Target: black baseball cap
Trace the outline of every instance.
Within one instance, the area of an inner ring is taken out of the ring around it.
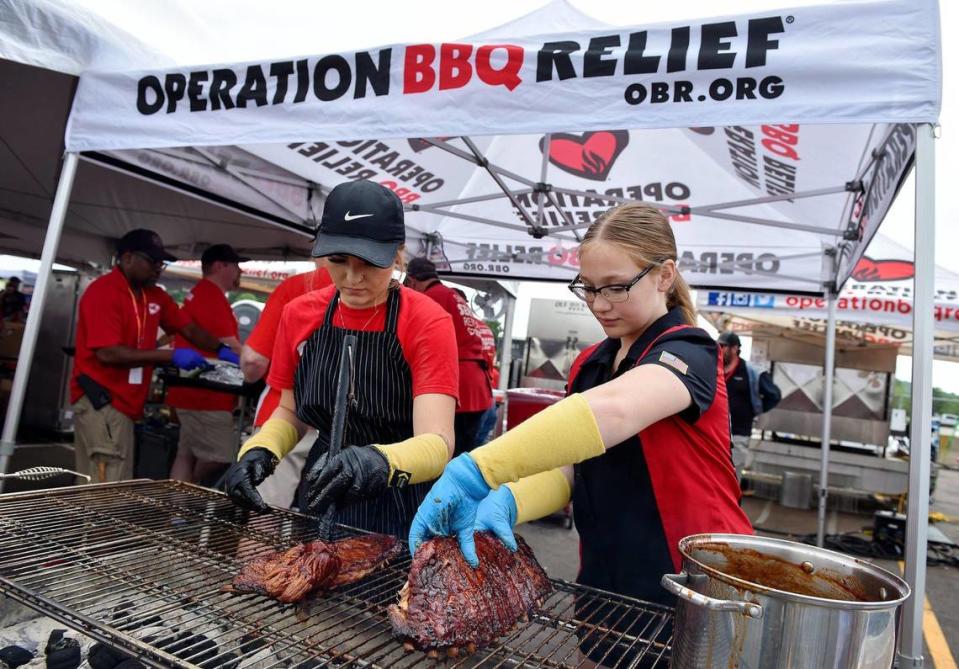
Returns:
[[[203,253],[201,257],[201,264],[208,265],[218,261],[233,263],[241,263],[249,261],[251,258],[239,256],[233,248],[233,247],[227,244],[216,244],[207,248]]]
[[[426,258],[420,257],[414,257],[408,264],[406,274],[416,280],[424,280],[432,278],[438,278],[437,270],[435,264]]]
[[[400,200],[391,190],[367,180],[360,180],[338,184],[327,197],[312,253],[313,258],[340,254],[358,257],[378,267],[385,268],[392,265],[399,246],[405,243],[405,230],[403,206]]]
[[[162,240],[156,232],[146,229],[135,229],[125,234],[117,243],[117,256],[127,252],[137,252],[144,253],[155,262],[175,262],[177,258],[165,250]]]
[[[717,340],[719,344],[723,345],[740,347],[741,345],[740,339],[737,334],[731,331],[726,331],[719,335]]]

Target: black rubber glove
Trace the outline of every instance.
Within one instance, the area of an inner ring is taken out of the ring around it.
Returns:
[[[237,505],[265,513],[270,511],[270,507],[265,503],[255,488],[272,474],[278,462],[277,456],[265,448],[252,448],[243,455],[239,461],[231,465],[224,476],[224,490]]]
[[[51,632],[45,649],[46,659],[46,665],[48,669],[75,669],[81,664],[81,648],[77,639],[64,637],[65,629],[56,629]]]
[[[352,502],[377,497],[388,488],[389,465],[385,456],[372,446],[348,446],[331,459],[327,453],[320,457],[306,475],[306,495],[308,512],[322,517],[332,504],[341,509]]]

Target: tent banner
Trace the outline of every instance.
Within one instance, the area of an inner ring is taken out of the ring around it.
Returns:
[[[819,318],[790,316],[775,312],[758,316],[724,312],[705,312],[704,317],[719,330],[730,330],[741,335],[754,336],[782,337],[824,345],[828,323],[827,319]],[[910,329],[895,326],[836,320],[836,336],[839,347],[895,347],[899,355],[912,356],[912,333]],[[938,331],[934,335],[933,354],[936,359],[955,362],[959,361],[959,343],[954,332]]]
[[[295,58],[126,72],[89,71],[81,76],[66,137],[67,151],[294,142],[313,139],[336,140],[510,134],[640,128],[829,123],[935,123],[940,105],[941,76],[938,8],[935,0],[873,0],[835,5],[818,5],[648,26],[590,28],[579,32],[521,35],[441,43],[409,44]],[[787,154],[791,147],[786,136],[766,139]]]
[[[914,264],[909,250],[878,234],[857,264],[850,279],[837,296],[836,320],[851,323],[848,327],[868,341],[902,342],[905,337],[901,333],[912,328]],[[702,311],[731,313],[750,319],[782,325],[776,319],[796,319],[788,326],[798,330],[823,331],[829,304],[825,296],[710,290],[697,292],[697,308]],[[935,331],[945,333],[959,333],[959,276],[937,266],[935,282],[934,307]]]

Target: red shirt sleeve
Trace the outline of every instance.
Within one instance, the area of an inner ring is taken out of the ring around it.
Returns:
[[[295,371],[300,357],[293,341],[291,319],[281,316],[276,333],[273,349],[271,355],[270,365],[267,383],[273,388],[280,390],[293,388]],[[284,314],[289,313],[284,310]]]
[[[176,333],[188,324],[190,320],[188,316],[182,312],[174,300],[164,291],[158,289],[153,297],[160,305],[161,309],[160,320],[160,324],[164,331],[170,334]]]
[[[80,300],[78,326],[85,328],[86,344],[91,349],[105,348],[124,344],[124,309],[132,308],[118,299],[111,299],[101,287],[93,283]]]
[[[261,355],[269,358],[272,354],[275,341],[277,337],[284,306],[290,301],[298,277],[294,277],[281,283],[273,292],[268,299],[260,315],[254,328],[245,343]]]
[[[283,310],[289,302],[308,292],[322,289],[333,283],[325,267],[311,272],[294,276],[285,280],[276,288],[268,299],[254,329],[247,339],[245,343],[261,355],[269,358],[272,354]]]
[[[415,293],[403,291],[410,304],[401,306],[401,316],[405,310],[409,313],[403,320],[403,327],[398,329],[398,335],[406,359],[411,369],[413,396],[431,393],[444,394],[458,399],[459,381],[459,367],[455,333],[451,316],[429,298]]]
[[[238,332],[236,318],[231,309],[227,300],[219,288],[207,281],[201,281],[194,287],[181,310],[187,321],[193,322],[217,339],[236,336]]]
[[[296,370],[300,357],[299,344],[307,339],[322,322],[326,307],[333,294],[332,290],[327,291],[312,291],[294,299],[283,308],[271,355],[271,361],[267,382],[274,389],[292,389]]]

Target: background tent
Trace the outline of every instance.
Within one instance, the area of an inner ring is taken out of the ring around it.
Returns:
[[[837,297],[836,314],[836,337],[846,346],[889,346],[898,348],[901,355],[911,355],[914,266],[912,251],[880,234],[876,235]],[[717,290],[704,290],[697,293],[697,310],[706,313],[714,324],[745,334],[762,332],[792,338],[821,340],[827,329],[827,298],[784,293],[741,292]],[[936,265],[935,272],[934,314],[935,326],[934,352],[937,359],[959,361],[959,275]]]
[[[307,222],[317,200],[337,182],[360,176],[385,182],[407,202],[415,251],[447,261],[453,271],[484,276],[569,280],[576,272],[576,239],[598,210],[640,194],[674,218],[683,266],[695,285],[813,293],[835,291],[853,271],[915,157],[917,167],[917,256],[932,257],[932,129],[939,113],[941,82],[938,11],[935,1],[874,0],[771,9],[726,17],[642,26],[612,27],[589,19],[561,2],[468,40],[403,44],[322,54],[259,53],[224,63],[165,64],[133,58],[126,66],[84,70],[77,89],[66,134],[66,157],[42,254],[47,269],[56,255],[79,155],[190,191],[183,160],[219,166],[232,176],[261,177],[277,167],[301,181],[292,184],[306,206],[269,196],[271,204]],[[928,423],[913,422],[914,459],[911,478],[908,580],[922,594],[925,545],[922,523],[927,509]],[[931,362],[931,273],[917,267],[915,379],[926,378]],[[49,24],[24,11],[4,24],[13,35],[21,30],[55,52],[54,61],[73,50],[70,37],[35,28]],[[921,655],[921,610],[912,599],[904,617],[903,656]],[[253,216],[270,218],[268,208],[221,197]],[[913,416],[928,414],[929,394],[914,393]],[[136,164],[173,163],[172,177]],[[52,25],[71,22],[43,5]],[[20,37],[9,57],[26,62]],[[42,279],[35,299],[43,300]]]

